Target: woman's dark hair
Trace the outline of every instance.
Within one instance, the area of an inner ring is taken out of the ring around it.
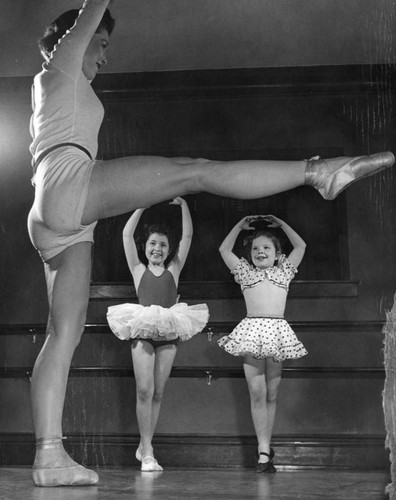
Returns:
[[[152,234],[156,233],[167,237],[169,245],[169,254],[167,258],[164,263],[165,266],[167,266],[174,256],[177,250],[178,244],[176,236],[169,226],[162,224],[154,224],[152,225],[145,225],[143,231],[142,237],[137,238],[137,245],[140,249],[143,258],[144,255],[144,260],[147,260],[145,256],[145,246],[148,240]]]
[[[245,249],[246,258],[251,265],[252,263],[251,256],[251,252],[253,241],[254,240],[262,236],[269,238],[273,242],[276,252],[282,253],[282,249],[281,244],[279,239],[276,235],[269,231],[265,230],[258,230],[251,234],[243,240],[243,245]]]
[[[80,11],[78,9],[74,9],[65,12],[61,15],[47,27],[42,38],[37,42],[41,53],[45,59],[49,59],[51,53],[58,42],[75,23]],[[105,29],[110,36],[114,28],[115,21],[112,17],[109,10],[107,8],[96,31],[97,33],[103,29]]]

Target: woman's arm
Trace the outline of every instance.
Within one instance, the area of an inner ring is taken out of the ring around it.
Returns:
[[[287,223],[280,219],[272,215],[267,215],[263,217],[267,221],[272,223],[267,227],[278,227],[282,229],[288,238],[293,247],[293,251],[289,254],[288,259],[296,269],[301,262],[305,253],[306,245],[304,241]]]
[[[224,240],[220,246],[219,251],[223,260],[229,269],[233,270],[238,263],[239,259],[232,251],[239,233],[243,230],[254,230],[255,228],[250,226],[250,222],[255,219],[256,216],[248,216],[240,220],[229,233]]]
[[[173,268],[174,275],[177,279],[180,273],[183,268],[187,258],[190,248],[192,240],[193,232],[193,227],[192,220],[188,205],[186,201],[182,197],[177,197],[169,204],[180,205],[181,209],[182,217],[182,235],[177,252],[172,261],[169,268]]]
[[[55,47],[50,58],[50,63],[61,71],[73,77],[79,76],[82,68],[83,57],[90,42],[99,25],[106,10],[111,0],[85,0],[74,25],[62,38]]]
[[[135,243],[134,234],[142,214],[145,209],[143,208],[138,208],[134,212],[127,222],[123,230],[123,241],[124,249],[128,265],[134,281],[136,280],[136,276],[145,268],[144,264],[139,260],[136,244]]]

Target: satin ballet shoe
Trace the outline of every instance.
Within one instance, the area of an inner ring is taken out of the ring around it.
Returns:
[[[149,472],[162,471],[163,469],[158,463],[156,459],[153,457],[149,455],[148,455],[142,459],[141,471],[145,472]]]
[[[71,486],[88,486],[97,484],[99,480],[98,474],[96,472],[77,464],[76,466],[45,468],[34,468],[32,473],[35,486],[44,487]]]
[[[139,447],[136,449],[135,456],[138,461],[142,462],[142,455],[140,447],[140,444]]]
[[[342,157],[330,159],[320,159],[317,157],[308,160],[306,170],[305,179],[305,183],[316,188],[325,200],[332,200],[336,197],[351,184],[359,180],[380,172],[394,165],[395,158],[392,152],[383,152],[367,156],[353,157]]]
[[[257,473],[275,473],[276,469],[273,464],[271,456],[271,452],[270,454],[264,452],[260,452],[259,455],[263,455],[268,457],[268,461],[264,463],[258,462],[256,466],[255,471]]]
[[[57,464],[57,459],[51,465],[35,463],[32,471],[33,481],[36,486],[43,487],[70,486],[86,486],[98,484],[99,478],[97,473],[78,464],[70,459],[71,465],[67,466]],[[47,439],[41,439],[37,440],[37,450],[63,449],[62,438],[51,438]]]

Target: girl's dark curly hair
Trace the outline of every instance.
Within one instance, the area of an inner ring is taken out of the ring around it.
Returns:
[[[48,60],[55,46],[68,30],[70,30],[75,23],[80,11],[77,9],[73,9],[63,13],[47,27],[42,38],[38,42],[38,46],[44,59]],[[107,8],[98,27],[96,33],[100,32],[103,28],[107,31],[110,36],[114,28],[115,22]]]
[[[164,224],[153,224],[151,225],[145,225],[143,229],[143,235],[137,238],[137,246],[144,257],[144,260],[147,260],[145,256],[145,246],[148,240],[152,234],[156,233],[167,237],[169,245],[169,254],[164,264],[167,266],[174,256],[176,252],[178,247],[178,243],[177,238],[173,230],[168,226]]]
[[[246,254],[246,258],[251,265],[252,263],[251,256],[251,252],[253,241],[259,237],[262,236],[269,238],[273,242],[276,252],[282,253],[282,247],[279,238],[273,233],[267,230],[257,230],[251,234],[243,240],[243,244]]]

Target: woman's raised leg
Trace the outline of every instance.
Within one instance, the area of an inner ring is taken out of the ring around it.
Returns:
[[[91,252],[91,243],[79,243],[68,248],[45,264],[45,269],[49,302],[49,322],[46,340],[36,360],[31,381],[31,394],[34,428],[37,441],[37,448],[33,474],[35,484],[43,486],[95,484],[98,480],[97,474],[76,464],[67,454],[62,445],[62,415],[70,365],[74,351],[80,340],[84,327],[89,296]]]
[[[184,158],[167,158],[144,156],[129,157],[106,161],[97,161],[93,170],[82,222],[88,224],[99,219],[126,213],[139,207],[146,207],[178,196],[200,192],[204,192],[227,197],[243,199],[259,198],[279,193],[307,183],[319,190],[324,198],[331,199],[353,182],[390,166],[394,163],[393,153],[380,153],[369,157],[348,158],[342,157],[329,160],[291,161],[236,161],[226,162]]]

